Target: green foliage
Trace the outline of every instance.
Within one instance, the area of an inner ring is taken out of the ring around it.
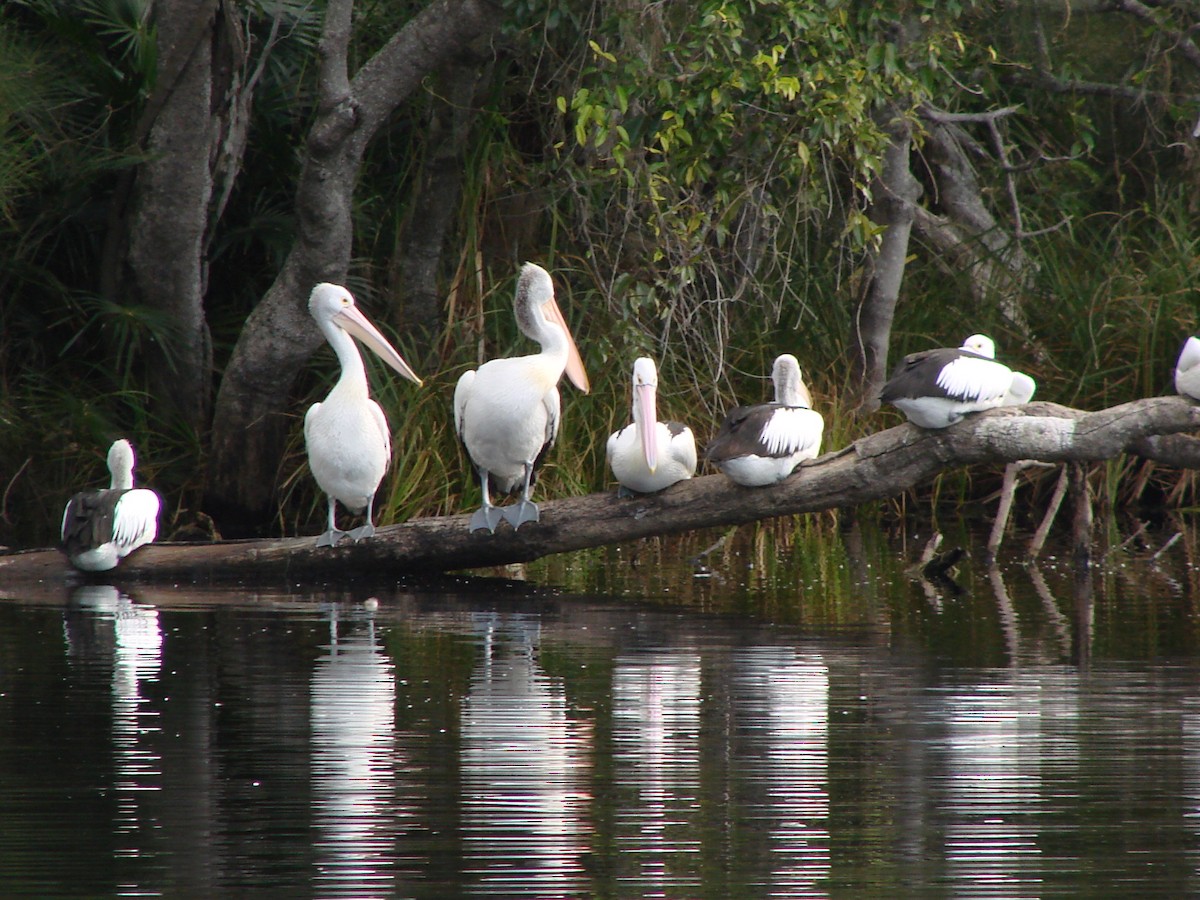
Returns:
[[[947,70],[967,51],[954,26],[959,4],[815,4],[790,0],[709,0],[698,5],[623,6],[612,8],[587,41],[591,56],[574,83],[566,82],[555,107],[569,121],[561,172],[586,199],[574,208],[573,234],[606,284],[608,311],[620,324],[613,349],[624,357],[649,351],[670,362],[673,355],[687,380],[716,382],[702,407],[714,416],[735,400],[729,371],[763,372],[777,352],[796,349],[793,327],[829,332],[827,311],[855,260],[879,232],[865,214],[885,140],[886,115],[907,115],[952,79]]]
[[[690,422],[704,444],[729,405],[767,398],[770,363],[779,352],[797,353],[825,419],[828,450],[899,419],[889,410],[863,422],[850,415],[846,342],[867,251],[880,234],[867,215],[889,115],[910,117],[925,102],[955,113],[1019,107],[1002,129],[1028,237],[1021,246],[1039,267],[1025,306],[1034,325],[1030,344],[996,311],[966,302],[966,282],[926,248],[914,245],[894,328],[893,356],[988,330],[1008,358],[1039,378],[1039,398],[1091,407],[1162,392],[1181,336],[1196,329],[1194,204],[1175,187],[1195,177],[1191,138],[1198,73],[1173,61],[1153,29],[1103,15],[1029,16],[1007,4],[921,0],[850,4],[801,0],[702,0],[698,3],[573,4],[507,0],[504,39],[479,88],[456,225],[441,262],[447,317],[436,346],[409,347],[428,383],[419,390],[386,374],[371,381],[395,428],[395,457],[376,506],[378,521],[470,510],[479,496],[450,423],[450,400],[458,374],[487,357],[532,352],[510,314],[513,278],[525,258],[549,267],[593,379],[588,397],[563,385],[563,432],[543,471],[536,497],[557,497],[606,487],[605,438],[628,420],[629,366],[642,353],[659,360],[661,413]],[[114,436],[130,436],[171,509],[195,507],[204,476],[204,435],[182,433],[148,413],[156,379],[143,369],[145,347],[171,338],[169,322],[100,293],[98,270],[114,198],[140,157],[134,132],[155,84],[155,38],[146,0],[13,0],[0,10],[0,466],[8,475],[0,517],[0,540],[45,543],[68,492],[103,479],[103,452]],[[292,243],[296,162],[312,116],[322,5],[299,0],[258,0],[237,6],[254,49],[273,43],[256,90],[246,162],[210,242],[208,318],[219,372],[249,310],[271,283]],[[425,128],[439,98],[432,78],[368,150],[358,190],[352,283],[360,296],[405,302],[397,265],[422,164],[431,151]],[[282,532],[316,533],[326,513],[304,462],[301,415],[336,377],[330,358],[318,355],[296,397],[293,440],[280,466]],[[425,3],[369,0],[355,5],[355,66],[361,64]],[[1142,105],[1096,93],[1043,90],[1029,77],[1044,46],[1063,77],[1114,80],[1147,92]],[[977,143],[978,178],[1001,220],[1012,213],[989,133],[963,125]],[[1154,6],[1150,15],[1183,36],[1197,23],[1185,4]],[[932,494],[956,503],[978,492],[970,476],[939,481]],[[1130,471],[1115,465],[1107,478],[1133,481]]]

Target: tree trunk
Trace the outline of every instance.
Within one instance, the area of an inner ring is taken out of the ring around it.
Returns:
[[[166,316],[170,330],[166,340],[154,345],[148,363],[152,372],[170,373],[156,381],[162,392],[154,397],[167,413],[198,433],[206,426],[211,397],[212,359],[211,342],[204,311],[206,280],[205,250],[213,188],[211,161],[222,132],[220,122],[225,98],[214,90],[214,47],[229,45],[216,40],[223,8],[217,0],[159,0],[155,7],[158,55],[156,89],[149,102],[139,130],[145,135],[147,158],[138,168],[132,190],[127,263],[133,298]]]
[[[353,192],[366,146],[399,103],[419,87],[422,79],[479,37],[499,27],[498,9],[484,0],[437,0],[413,19],[351,78],[348,69],[352,0],[330,0],[321,41],[318,115],[305,144],[305,157],[296,196],[297,238],[276,280],[246,322],[222,379],[214,411],[206,506],[224,534],[241,535],[265,532],[273,516],[279,464],[294,415],[289,403],[296,377],[322,338],[305,310],[308,293],[317,281],[344,281],[351,254]]]
[[[885,153],[879,177],[873,187],[874,201],[870,218],[884,228],[877,250],[868,259],[868,272],[861,300],[851,327],[852,366],[861,392],[855,405],[861,413],[871,413],[879,407],[878,397],[888,375],[888,351],[893,320],[902,282],[916,204],[921,188],[910,173],[911,124],[893,107],[887,113],[893,117],[884,128],[890,136],[890,143]]]
[[[370,541],[317,550],[314,537],[191,545],[149,544],[124,560],[118,570],[100,576],[115,581],[235,580],[246,584],[321,577],[348,577],[348,573],[371,571],[372,575],[442,571],[528,561],[545,555],[703,528],[740,524],[766,518],[857,506],[899,494],[946,470],[972,464],[1000,464],[1031,459],[1053,462],[1096,462],[1131,453],[1178,467],[1200,468],[1200,439],[1181,433],[1200,429],[1200,406],[1178,397],[1154,397],[1091,413],[1044,402],[995,410],[971,416],[951,428],[931,432],[906,424],[876,433],[803,465],[786,482],[767,488],[742,488],[720,474],[687,480],[657,494],[619,500],[614,492],[541,502],[541,520],[514,531],[505,526],[495,534],[468,532],[468,514],[415,520],[381,528]],[[11,585],[20,581],[77,579],[59,550],[0,555],[0,582]]]
[[[425,143],[428,148],[397,253],[391,289],[401,304],[406,321],[427,339],[435,337],[441,325],[443,292],[438,285],[446,238],[459,210],[463,179],[464,156],[471,126],[475,119],[475,95],[486,61],[481,54],[471,53],[456,57],[443,67],[437,80],[439,98],[431,110]],[[431,340],[424,340],[421,345],[432,346]]]
[[[918,209],[914,226],[920,238],[934,248],[933,259],[953,275],[967,272],[972,301],[983,308],[998,308],[1017,333],[1032,343],[1031,330],[1023,310],[1022,297],[1029,290],[1036,269],[1014,234],[1000,226],[985,201],[971,162],[965,150],[961,127],[951,122],[928,121],[924,155],[934,182],[934,190],[940,215],[925,209]]]

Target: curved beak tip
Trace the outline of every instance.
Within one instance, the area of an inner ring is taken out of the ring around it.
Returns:
[[[339,323],[343,329],[356,338],[399,374],[420,386],[424,386],[422,380],[395,349],[382,333],[358,310],[352,307],[339,315]]]

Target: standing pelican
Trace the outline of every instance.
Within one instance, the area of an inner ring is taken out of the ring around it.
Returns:
[[[535,472],[555,439],[560,419],[560,398],[557,384],[564,372],[574,385],[586,394],[590,388],[584,365],[556,299],[549,274],[534,263],[525,263],[518,278],[514,306],[518,329],[541,346],[541,353],[511,358],[493,359],[459,377],[454,396],[454,424],[481,482],[482,504],[470,519],[470,531],[485,529],[494,532],[502,517],[518,528],[526,521],[538,521],[538,507],[529,499]],[[522,490],[520,501],[508,507],[498,508],[491,503],[490,488],[509,494],[519,486]]]
[[[1200,337],[1189,335],[1182,348],[1175,367],[1174,380],[1176,389],[1179,394],[1195,400],[1200,400]]]
[[[894,405],[913,423],[923,428],[940,429],[956,423],[969,413],[1007,405],[1017,405],[1031,399],[1036,383],[1023,373],[1014,386],[1014,370],[994,360],[995,346],[991,338],[975,333],[959,348],[942,348],[909,354],[896,369],[880,394],[880,401]]]
[[[776,483],[788,477],[801,461],[819,456],[824,426],[823,417],[811,408],[812,400],[795,356],[785,353],[775,360],[772,371],[775,393],[774,402],[734,408],[727,415],[717,434],[706,450],[706,458],[715,463],[721,471],[738,484],[745,486],[762,486]]]
[[[306,413],[304,431],[310,468],[319,487],[328,496],[328,530],[318,537],[316,546],[333,546],[345,535],[356,541],[373,535],[373,498],[390,461],[391,447],[388,423],[380,406],[369,397],[365,367],[352,335],[399,373],[420,386],[421,380],[386,339],[356,307],[351,293],[344,287],[324,282],[315,286],[309,300],[309,311],[333,348],[341,365],[341,376],[323,402],[313,404]],[[346,533],[335,526],[335,501],[356,512],[366,509],[365,524]]]
[[[86,571],[105,571],[113,569],[119,561],[139,547],[155,540],[157,533],[157,521],[161,504],[159,496],[152,489],[134,489],[135,454],[129,441],[120,438],[111,445],[106,460],[111,477],[110,488],[85,491],[75,494],[65,507],[61,530],[62,544],[71,562],[76,568]]]
[[[657,371],[654,361],[646,356],[636,360],[633,367],[632,424],[610,435],[607,442],[607,456],[609,464],[620,485],[618,496],[658,491],[694,475],[697,463],[697,454],[694,436],[688,427],[678,422],[658,422],[656,416]]]

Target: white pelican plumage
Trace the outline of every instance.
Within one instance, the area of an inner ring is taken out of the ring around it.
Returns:
[[[347,534],[355,541],[374,535],[373,499],[391,458],[390,431],[382,408],[370,398],[364,362],[352,338],[357,338],[397,372],[420,386],[421,380],[388,341],[356,307],[352,294],[340,285],[321,283],[313,288],[308,309],[338,357],[342,374],[323,402],[313,404],[306,413],[304,428],[309,464],[315,480],[328,499],[328,530],[318,537],[317,546],[332,546]],[[366,510],[366,523],[348,533],[337,529],[335,522],[336,500],[354,512]]]
[[[620,486],[618,496],[659,491],[679,481],[693,477],[697,464],[697,454],[694,436],[689,427],[677,422],[661,422],[657,420],[656,409],[657,374],[655,362],[650,358],[641,356],[634,363],[632,381],[632,423],[609,436],[607,443],[607,460]]]
[[[1030,376],[1022,372],[1014,371],[1012,381],[1001,404],[1003,406],[1017,406],[1030,402],[1036,390],[1036,381]]]
[[[762,486],[777,483],[787,478],[801,461],[819,456],[824,426],[823,416],[812,409],[811,395],[803,380],[799,364],[795,356],[784,353],[775,360],[772,371],[775,393],[775,402],[733,408],[727,415],[717,434],[706,449],[706,458],[716,464],[721,471],[738,484],[745,486]]]
[[[1200,337],[1194,336],[1189,336],[1183,346],[1177,361],[1174,376],[1174,381],[1176,389],[1179,394],[1195,400],[1200,400]]]
[[[994,341],[984,334],[971,335],[960,348],[941,348],[909,354],[896,369],[880,394],[880,401],[891,404],[901,410],[912,423],[924,428],[939,429],[956,423],[970,413],[1006,405],[1017,405],[1031,400],[1036,384],[1033,379],[996,361]]]
[[[111,476],[110,488],[77,492],[65,506],[61,530],[62,545],[75,568],[87,571],[105,571],[113,569],[122,559],[138,548],[155,540],[161,502],[157,492],[144,488],[134,489],[135,454],[129,441],[122,439],[113,442],[108,452],[107,463]]]
[[[542,347],[539,354],[491,360],[459,377],[454,396],[454,424],[481,482],[482,505],[471,517],[470,530],[495,530],[502,517],[518,529],[526,521],[538,521],[538,507],[529,499],[536,469],[554,442],[560,421],[560,399],[557,383],[564,373],[585,394],[590,388],[580,355],[555,297],[550,275],[537,264],[525,263],[518,277],[514,306],[518,328]],[[522,490],[519,502],[499,509],[491,504],[491,488],[509,494],[519,486]]]

